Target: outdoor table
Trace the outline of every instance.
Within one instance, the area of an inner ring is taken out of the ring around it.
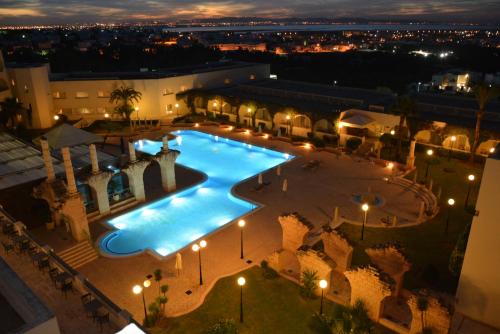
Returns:
[[[30,256],[31,260],[32,258],[33,263],[37,263],[45,257],[48,255],[42,252],[37,252],[35,253],[31,253]]]

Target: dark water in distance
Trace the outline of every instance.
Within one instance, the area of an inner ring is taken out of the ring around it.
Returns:
[[[196,26],[174,27],[165,27],[164,31],[181,32],[226,31],[241,32],[245,31],[266,32],[308,31],[312,32],[316,31],[320,32],[349,31],[368,31],[383,30],[388,31],[407,30],[411,31],[422,30],[488,30],[486,29],[494,30],[500,28],[497,26],[462,25],[444,24],[326,24],[308,25],[293,24],[289,25],[253,25],[231,26]]]

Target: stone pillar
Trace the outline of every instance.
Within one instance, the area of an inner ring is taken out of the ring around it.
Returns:
[[[67,189],[69,194],[76,194],[77,192],[76,183],[74,175],[74,171],[72,165],[69,148],[65,147],[61,149],[65,170],[67,182]]]
[[[333,227],[337,225],[338,225],[339,221],[339,208],[337,205],[334,210],[333,225],[334,225]]]
[[[130,140],[128,144],[129,150],[129,160],[130,162],[134,162],[137,161],[135,149],[134,143],[131,141]]]
[[[305,238],[307,234],[313,227],[309,225],[304,222],[297,216],[293,214],[288,215],[280,216],[279,215],[278,220],[282,228],[283,234],[283,239],[282,248],[289,251],[294,252],[300,248],[304,244]]]
[[[419,211],[418,219],[417,219],[419,223],[422,223],[424,219],[425,213],[425,202],[423,201],[421,201]]]
[[[111,178],[114,174],[112,172],[104,171],[90,176],[87,181],[88,185],[92,188],[96,195],[96,200],[98,208],[100,214],[106,214],[110,212],[109,198],[108,193],[108,184]]]
[[[176,150],[168,150],[168,143],[167,146],[167,151],[164,144],[162,151],[155,156],[154,160],[158,162],[160,166],[161,176],[163,189],[167,192],[174,191],[176,189],[175,168],[175,162],[180,152]],[[164,141],[166,137],[165,135]]]
[[[89,152],[92,168],[92,173],[95,174],[99,173],[99,167],[97,154],[95,144],[91,144],[90,146],[89,144]]]
[[[143,179],[144,171],[150,162],[148,161],[136,161],[128,166],[122,170],[127,175],[129,182],[130,189],[132,193],[137,201],[145,201],[145,196],[144,183]]]
[[[169,135],[166,135],[162,137],[162,150],[163,152],[167,152],[169,151],[168,136]]]
[[[45,167],[47,174],[47,181],[51,182],[51,181],[55,180],[55,174],[53,166],[52,156],[51,156],[49,147],[48,142],[45,137],[42,137],[40,141],[42,151],[42,155],[44,162]]]
[[[410,146],[409,154],[407,160],[407,166],[408,168],[412,168],[414,167],[415,157],[415,153],[416,141],[414,140],[412,140]]]

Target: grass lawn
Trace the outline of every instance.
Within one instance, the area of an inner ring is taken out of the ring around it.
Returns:
[[[308,325],[313,313],[319,311],[320,297],[313,300],[303,299],[299,294],[299,286],[281,277],[274,279],[265,279],[262,275],[262,270],[258,267],[253,267],[239,274],[221,279],[216,284],[201,307],[186,315],[168,320],[167,329],[154,329],[151,333],[202,333],[220,319],[232,319],[237,323],[239,333],[313,333]],[[244,323],[239,325],[239,287],[236,283],[237,278],[244,275],[246,282],[244,289]],[[334,304],[325,300],[324,309],[326,314],[330,313]],[[384,328],[378,328],[372,333],[377,334],[392,333]]]
[[[413,265],[411,271],[406,274],[405,281],[405,287],[409,289],[427,287],[454,294],[457,283],[457,278],[452,276],[448,270],[448,264],[451,253],[460,234],[472,219],[472,214],[464,210],[464,205],[468,187],[466,179],[469,174],[473,173],[476,177],[474,188],[469,199],[469,206],[472,207],[475,202],[482,171],[482,165],[471,166],[464,161],[453,159],[448,161],[447,152],[443,151],[439,158],[440,164],[430,166],[430,173],[434,181],[433,189],[436,194],[438,186],[442,187],[441,207],[443,208],[435,218],[419,226],[395,229],[371,228],[366,228],[364,241],[359,241],[360,227],[347,224],[340,225],[340,230],[345,233],[354,245],[353,265],[360,265],[369,263],[369,259],[364,250],[374,245],[389,242],[395,241],[405,248],[405,252]],[[426,166],[424,152],[416,152],[416,164],[418,171],[419,179],[424,178]],[[449,197],[454,198],[456,202],[451,214],[448,234],[445,236],[445,225],[447,214],[447,206],[446,202]],[[412,178],[412,174],[407,177]]]

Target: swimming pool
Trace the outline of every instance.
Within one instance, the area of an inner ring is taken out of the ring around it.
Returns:
[[[237,198],[231,194],[231,188],[239,182],[285,162],[294,157],[288,154],[192,130],[181,130],[173,132],[178,138],[169,141],[169,148],[182,151],[176,162],[206,174],[207,179],[202,183],[107,221],[115,229],[100,240],[100,247],[104,254],[118,256],[137,254],[149,249],[163,257],[171,254],[250,211],[255,208],[255,204]],[[150,154],[155,154],[161,150],[162,142],[142,140],[135,143],[137,149]]]

